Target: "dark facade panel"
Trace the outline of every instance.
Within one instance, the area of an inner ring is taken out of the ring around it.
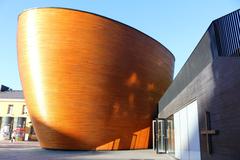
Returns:
[[[203,71],[185,88],[184,88],[180,94],[171,101],[164,110],[159,113],[159,118],[166,118],[170,116],[178,111],[188,103],[195,99],[197,100],[198,106],[199,128],[199,132],[206,127],[204,117],[205,112],[210,112],[211,122],[211,128],[218,131],[217,135],[212,136],[212,150],[213,152],[210,156],[207,152],[206,143],[206,137],[200,134],[201,158],[203,160],[240,160],[240,152],[239,148],[240,140],[239,136],[240,134],[240,130],[239,126],[240,122],[240,106],[239,108],[240,101],[239,97],[240,93],[240,74],[239,70],[240,66],[240,57],[219,57],[205,67]],[[227,66],[231,66],[230,70]]]
[[[188,85],[204,68],[208,64],[216,57],[221,56],[227,57],[236,56],[240,56],[240,10],[236,10],[238,11],[233,12],[214,21],[210,26],[190,56],[185,64],[179,72],[173,82],[159,102],[159,112]]]
[[[179,72],[171,85],[165,93],[163,97],[161,99],[159,103],[159,111],[163,110],[165,106],[166,106],[184,89],[201,71],[218,55],[218,51],[215,39],[215,32],[212,24],[202,38],[187,61]]]
[[[222,17],[223,18],[218,19],[213,22],[216,33],[216,37],[219,45],[219,56],[240,56],[240,10],[238,10],[227,15]]]
[[[191,75],[195,74],[186,86],[178,86],[182,84],[186,84],[185,79],[177,79],[177,76],[159,103],[160,112],[158,116],[160,118],[166,118],[172,115],[181,109],[193,100],[197,100],[199,128],[199,132],[207,127],[204,118],[206,112],[210,113],[210,125],[212,129],[217,130],[217,135],[211,136],[212,153],[208,154],[207,147],[206,136],[200,134],[201,160],[240,160],[240,151],[239,147],[240,141],[239,134],[240,136],[240,106],[239,108],[240,101],[239,97],[240,93],[240,74],[239,70],[240,66],[240,58],[237,53],[239,46],[239,30],[236,26],[240,25],[239,18],[239,11],[236,11],[213,22],[207,32],[208,33],[215,33],[216,37],[212,36],[210,40],[205,38],[206,33],[186,63],[196,65],[201,62],[204,63],[201,59],[197,59],[190,58],[195,54],[196,49],[201,48],[200,52],[198,54],[203,55],[207,53],[203,51],[209,50],[212,54],[212,58],[210,62],[204,64],[200,71],[193,67],[189,67],[184,66],[178,75],[188,77]],[[214,42],[214,47],[210,45],[202,45],[210,43],[207,41]],[[175,90],[179,91],[173,95],[170,91],[175,91]],[[186,72],[186,76],[182,74]]]

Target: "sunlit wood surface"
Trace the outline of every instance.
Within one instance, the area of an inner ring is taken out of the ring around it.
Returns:
[[[173,55],[162,45],[148,36],[128,26],[107,18],[93,14],[74,10],[58,8],[39,8],[26,11],[19,16],[18,23],[17,43],[18,47],[18,60],[20,76],[26,100],[36,133],[43,148],[56,149],[103,150],[132,149],[148,148],[151,141],[150,134],[151,130],[150,128],[153,115],[156,111],[158,101],[172,81],[174,60]]]

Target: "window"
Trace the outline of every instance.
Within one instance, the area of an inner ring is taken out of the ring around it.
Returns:
[[[11,103],[9,106],[8,104],[8,109],[7,114],[13,114],[13,105]]]
[[[22,114],[27,114],[28,110],[27,112],[27,108],[26,105],[23,105],[22,110]]]

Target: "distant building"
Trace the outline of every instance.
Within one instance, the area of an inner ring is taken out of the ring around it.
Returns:
[[[16,135],[16,140],[36,140],[36,138],[28,112],[26,104],[24,99],[23,92],[19,90],[12,90],[7,87],[3,85],[0,85],[1,90],[0,93],[0,140],[6,139],[10,139],[13,133]]]

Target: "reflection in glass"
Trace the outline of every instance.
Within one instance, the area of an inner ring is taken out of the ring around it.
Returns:
[[[154,135],[153,133],[154,139],[154,144],[153,142],[154,148],[155,150],[156,148],[156,152],[159,153],[166,153],[166,148],[165,133],[165,120],[163,119],[157,119],[153,121]]]
[[[167,146],[166,144],[167,149],[167,153],[170,154],[174,154],[174,127],[173,120],[173,116],[170,116],[166,121],[166,142]]]
[[[171,116],[166,119],[157,119],[153,121],[153,149],[156,150],[157,153],[167,153],[173,155],[174,155],[175,149],[174,133],[174,129],[173,116]]]

